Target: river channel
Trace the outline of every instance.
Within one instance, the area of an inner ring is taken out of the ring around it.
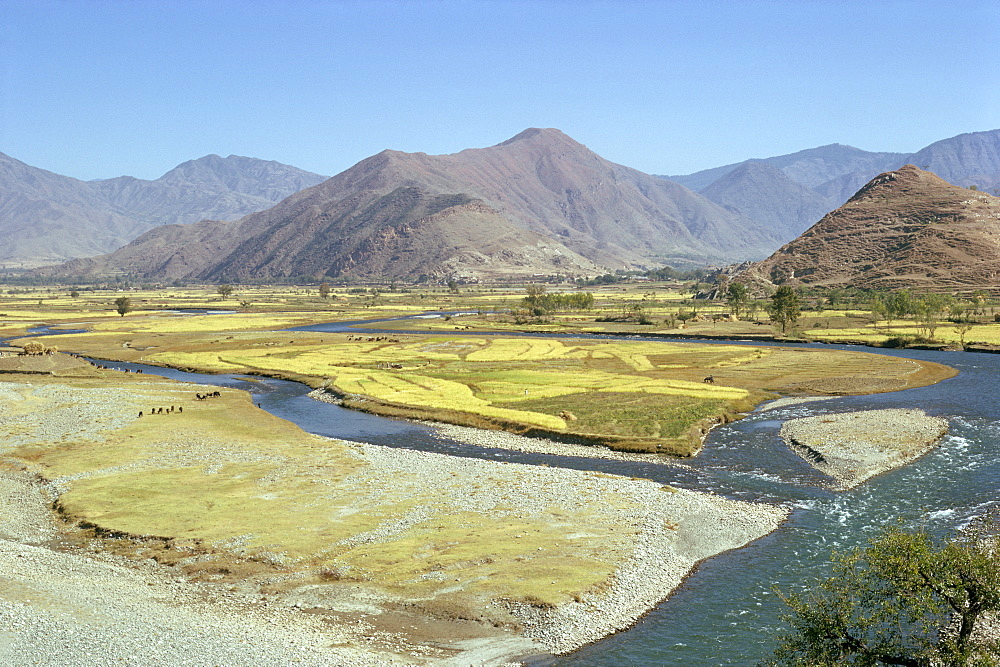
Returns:
[[[744,548],[715,557],[701,564],[675,593],[629,629],[566,656],[536,658],[532,667],[650,665],[753,665],[773,651],[772,633],[778,629],[782,605],[774,589],[789,591],[828,573],[830,552],[862,544],[898,518],[911,527],[924,526],[934,532],[947,532],[1000,505],[1000,355],[910,350],[874,350],[850,346],[823,345],[828,348],[860,350],[943,363],[961,370],[960,375],[931,386],[876,395],[847,397],[768,410],[766,404],[742,420],[712,430],[700,455],[677,466],[531,454],[470,446],[439,436],[432,427],[352,411],[307,398],[308,387],[297,383],[244,376],[196,374],[137,364],[104,362],[108,367],[138,369],[184,381],[236,387],[250,391],[265,410],[324,436],[480,458],[592,470],[641,477],[736,498],[783,504],[794,509],[789,521],[774,533]],[[786,448],[776,433],[784,419],[856,410],[892,407],[916,407],[949,420],[950,431],[938,448],[912,464],[874,478],[854,490],[835,493],[822,488],[824,478]],[[335,331],[355,322],[301,327],[306,330]]]

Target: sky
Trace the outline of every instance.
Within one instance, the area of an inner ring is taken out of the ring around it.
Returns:
[[[274,160],[330,176],[383,149],[439,154],[498,144],[528,127],[556,127],[605,158],[653,174],[677,174],[834,143],[875,151],[910,152],[959,133],[1000,128],[1000,29],[997,0],[617,0],[400,0],[390,1],[238,0],[0,0],[0,151],[36,167],[86,180],[127,175],[153,180],[183,161],[214,153]]]

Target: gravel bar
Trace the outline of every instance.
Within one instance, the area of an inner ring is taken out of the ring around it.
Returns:
[[[929,416],[920,409],[884,409],[815,416],[789,420],[782,425],[780,435],[791,448],[817,469],[833,478],[837,489],[850,489],[874,476],[902,466],[918,458],[933,448],[948,431],[947,419]]]

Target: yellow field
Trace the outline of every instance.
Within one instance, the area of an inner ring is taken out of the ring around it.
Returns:
[[[16,376],[0,384],[0,437],[4,456],[19,461],[61,488],[57,509],[66,521],[142,538],[124,545],[126,553],[177,565],[179,571],[209,578],[258,576],[270,591],[342,585],[369,588],[377,599],[403,600],[454,616],[471,611],[500,623],[507,618],[494,599],[556,605],[598,589],[634,547],[636,529],[622,529],[620,513],[642,510],[629,497],[581,487],[571,499],[538,488],[533,475],[510,469],[495,471],[489,463],[441,462],[411,470],[407,462],[423,454],[391,455],[372,463],[361,450],[341,442],[313,436],[256,408],[244,392],[224,389],[221,398],[197,402],[193,393],[204,388],[147,377],[119,374],[112,377],[70,380]],[[507,499],[538,493],[546,500],[533,510],[519,509]],[[180,406],[184,412],[150,416],[149,406]],[[91,415],[85,422],[64,418],[69,411]],[[494,480],[488,472],[504,473]]]
[[[93,331],[109,331],[143,333],[223,332],[253,329],[258,330],[283,329],[329,319],[329,313],[291,313],[283,315],[235,313],[237,314],[151,316],[147,314],[132,314],[107,321],[98,322],[90,327]]]
[[[894,360],[887,365],[858,357],[816,353],[810,356],[776,348],[670,343],[651,340],[611,341],[564,340],[478,335],[436,336],[427,329],[453,330],[481,327],[492,330],[577,331],[588,328],[613,332],[654,331],[670,335],[668,326],[642,326],[634,322],[594,322],[595,318],[622,312],[638,304],[661,325],[681,311],[699,316],[683,325],[684,334],[767,334],[754,322],[715,322],[710,316],[728,310],[721,302],[694,301],[679,285],[642,285],[594,287],[594,311],[558,313],[523,326],[499,310],[520,307],[522,291],[463,286],[458,294],[432,284],[392,293],[364,287],[337,289],[323,300],[315,287],[235,287],[232,297],[224,299],[211,288],[85,291],[77,298],[39,288],[0,302],[16,316],[0,322],[0,331],[14,334],[35,323],[86,322],[91,334],[51,337],[48,344],[105,358],[141,361],[216,372],[256,372],[281,376],[363,398],[348,401],[351,406],[406,417],[422,417],[471,425],[575,434],[619,447],[629,437],[644,439],[627,445],[648,451],[657,437],[666,452],[692,452],[709,424],[748,409],[757,401],[777,393],[859,393],[911,386],[933,376]],[[477,313],[393,323],[401,329],[393,337],[277,331],[310,322],[390,316],[438,309]],[[804,314],[799,326],[811,336],[879,341],[882,333],[859,327],[848,309]],[[237,314],[169,316],[150,309],[185,308],[241,309]],[[113,300],[125,294],[138,310],[122,319],[113,310]],[[992,329],[984,325],[970,332],[965,340],[991,340]],[[951,327],[939,327],[938,337],[952,336]]]

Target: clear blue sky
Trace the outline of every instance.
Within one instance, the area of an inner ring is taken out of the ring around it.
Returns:
[[[817,0],[701,1],[415,0],[338,2],[301,0],[0,0],[0,151],[35,166],[83,179],[128,175],[153,179],[182,161],[212,153],[273,159],[330,176],[385,148],[436,154],[497,144],[527,127],[557,127],[610,160],[652,173],[677,175],[752,157],[765,157],[830,143],[844,143],[868,150],[912,151],[951,135],[1000,127],[1000,20],[997,0]]]

